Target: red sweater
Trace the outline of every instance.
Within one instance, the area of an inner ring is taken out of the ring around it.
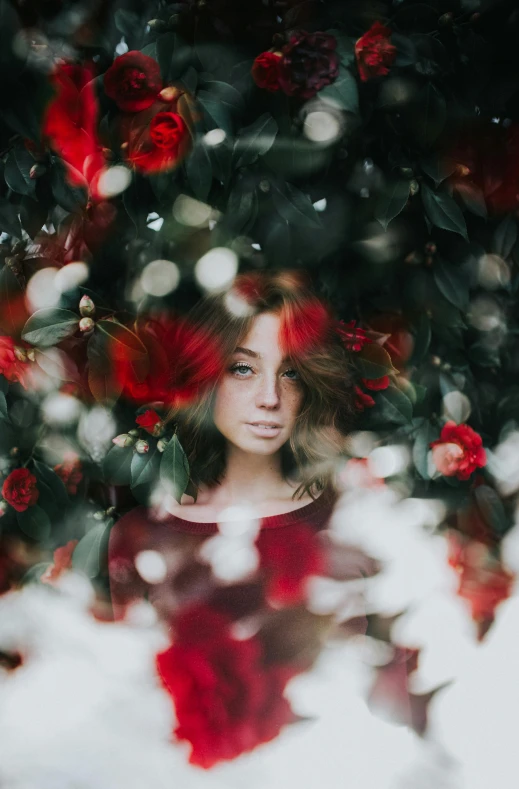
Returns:
[[[218,532],[218,524],[192,522],[171,514],[162,520],[154,519],[151,512],[144,505],[127,512],[115,525],[110,535],[108,554],[109,569],[114,618],[121,619],[128,604],[144,597],[156,602],[160,612],[161,604],[167,596],[164,582],[151,585],[145,583],[135,568],[135,557],[143,551],[156,551],[164,558],[170,578],[170,565],[176,572],[180,563],[189,566],[189,558],[193,557],[202,542],[208,537]],[[260,529],[264,530],[296,526],[303,523],[312,527],[317,531],[325,528],[331,515],[336,499],[335,493],[330,488],[309,504],[287,513],[265,517],[261,520]],[[287,538],[291,537],[287,529]]]

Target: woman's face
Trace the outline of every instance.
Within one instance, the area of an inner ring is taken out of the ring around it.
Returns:
[[[215,425],[229,443],[248,453],[269,455],[277,452],[290,437],[303,400],[303,389],[297,372],[285,358],[279,343],[280,317],[273,313],[263,313],[256,317],[248,334],[235,352],[217,387],[213,415]]]

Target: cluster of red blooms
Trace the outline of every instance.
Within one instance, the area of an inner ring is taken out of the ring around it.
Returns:
[[[177,166],[191,146],[191,135],[178,105],[183,91],[170,87],[163,88],[159,66],[152,58],[138,51],[132,51],[118,57],[104,75],[104,87],[106,95],[113,100],[121,112],[120,127],[121,148],[127,161],[143,173],[167,172]],[[105,169],[106,159],[98,128],[99,115],[94,83],[95,73],[92,65],[62,63],[57,65],[50,79],[56,94],[47,106],[42,125],[42,136],[47,143],[65,162],[70,182],[75,185],[88,186],[93,202],[104,197],[99,189],[99,179]]]
[[[333,35],[321,32],[311,33],[304,31],[297,31],[290,36],[289,40],[280,51],[269,51],[261,53],[255,60],[252,69],[252,76],[258,87],[273,92],[281,90],[287,95],[303,99],[311,99],[322,89],[336,80],[339,73],[339,57],[336,51],[337,42]],[[396,55],[396,47],[390,43],[391,30],[379,22],[375,22],[370,29],[355,43],[355,53],[360,79],[366,81],[373,78],[387,75]]]
[[[346,324],[342,320],[337,324],[336,331],[343,342],[346,349],[355,352],[360,352],[365,345],[373,342],[373,340],[367,336],[365,330],[355,326],[357,321],[353,320]],[[355,404],[357,409],[361,411],[368,407],[373,407],[376,401],[358,385],[355,385],[355,391],[356,397]],[[385,375],[379,378],[371,379],[361,378],[362,384],[368,389],[372,391],[379,391],[385,389],[389,386],[390,381],[388,376]]]

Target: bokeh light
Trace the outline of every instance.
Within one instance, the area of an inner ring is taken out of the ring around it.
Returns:
[[[34,311],[41,309],[50,308],[56,306],[59,302],[61,294],[60,290],[55,286],[55,279],[59,269],[52,267],[47,267],[35,272],[28,283],[26,291],[26,300],[30,309]]]
[[[173,208],[173,216],[181,224],[191,227],[202,227],[207,225],[208,221],[212,214],[212,207],[187,195],[181,194],[175,201]]]
[[[164,296],[176,289],[180,280],[180,272],[177,265],[171,261],[159,259],[151,262],[146,266],[141,275],[140,282],[143,291],[148,294],[153,296],[160,297]]]
[[[334,113],[324,110],[316,110],[308,113],[304,122],[304,133],[307,138],[314,142],[323,143],[330,143],[337,139],[341,133],[341,125],[339,120]]]
[[[196,280],[203,289],[207,291],[214,291],[223,290],[231,284],[238,270],[238,258],[235,252],[225,247],[217,247],[209,251],[198,260],[195,266],[194,272]]]
[[[89,267],[84,261],[73,261],[63,266],[55,275],[54,286],[61,294],[82,284],[89,279]]]
[[[131,182],[132,178],[132,173],[128,168],[122,165],[115,165],[104,170],[99,177],[97,187],[101,196],[105,198],[111,198],[121,193],[127,189]]]
[[[166,562],[162,554],[153,550],[143,550],[138,553],[135,558],[135,566],[137,571],[143,580],[150,584],[157,584],[163,582],[167,575],[167,567]]]
[[[206,144],[210,146],[215,147],[223,143],[226,138],[226,132],[222,129],[217,128],[210,131],[205,134],[203,139]]]

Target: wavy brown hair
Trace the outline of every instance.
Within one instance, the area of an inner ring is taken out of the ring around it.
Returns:
[[[298,371],[304,392],[303,401],[290,441],[282,448],[282,470],[285,477],[299,482],[293,497],[301,497],[307,492],[314,498],[330,484],[336,460],[345,451],[347,434],[351,430],[354,416],[354,387],[348,355],[334,329],[334,321],[328,308],[311,290],[302,276],[297,272],[241,274],[236,278],[230,291],[207,296],[198,303],[188,316],[190,324],[217,340],[225,370],[229,364],[233,353],[248,333],[256,315],[267,312],[281,315],[280,342],[292,365]],[[215,426],[211,416],[217,382],[188,407],[171,413],[168,418],[177,422],[177,434],[188,457],[192,483],[197,487],[202,483],[210,486],[218,483],[225,470],[225,440]]]

